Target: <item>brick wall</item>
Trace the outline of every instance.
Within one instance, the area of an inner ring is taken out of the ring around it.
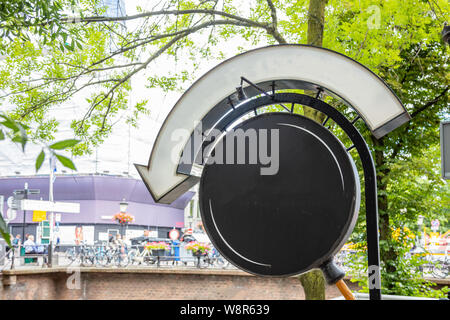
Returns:
[[[241,299],[304,299],[303,289],[297,277],[279,278],[269,278],[249,275],[241,271],[219,270],[175,270],[139,269],[112,269],[82,268],[78,274],[71,269],[53,269],[4,271],[0,293],[0,299],[6,300],[15,299],[104,299],[108,300],[121,299],[145,299],[164,300],[175,299],[190,300],[203,299],[207,300],[216,299],[230,300]],[[326,293],[328,299],[341,295],[335,286],[329,286]],[[353,291],[358,289],[353,283],[347,283]]]

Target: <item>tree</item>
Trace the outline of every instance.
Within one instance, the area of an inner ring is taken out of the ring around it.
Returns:
[[[371,148],[377,169],[380,222],[380,241],[384,292],[398,292],[399,284],[387,275],[397,274],[400,257],[392,233],[405,219],[414,220],[425,208],[426,198],[412,198],[402,199],[397,181],[410,181],[421,176],[422,172],[414,171],[418,176],[400,177],[395,169],[403,167],[412,159],[421,159],[420,155],[438,145],[438,122],[448,115],[448,49],[439,38],[442,25],[449,17],[449,3],[444,0],[427,1],[423,0],[331,0],[317,11],[324,13],[324,23],[312,13],[315,4],[324,5],[325,1],[254,0],[250,4],[236,3],[232,0],[212,1],[163,1],[148,9],[138,8],[138,13],[127,16],[107,16],[99,1],[85,0],[76,4],[81,15],[75,18],[61,15],[60,22],[70,34],[81,41],[61,44],[53,34],[58,31],[49,28],[41,35],[33,33],[29,41],[19,37],[0,41],[0,48],[5,59],[1,69],[0,88],[7,92],[1,97],[15,107],[10,116],[26,124],[37,123],[37,129],[30,133],[33,138],[46,140],[58,125],[48,114],[62,102],[79,97],[81,92],[89,91],[89,97],[84,99],[86,112],[81,118],[73,120],[72,127],[82,142],[72,150],[76,155],[88,152],[108,135],[116,117],[127,107],[131,79],[143,73],[148,77],[149,87],[161,87],[167,91],[180,89],[195,78],[201,59],[221,59],[252,47],[277,43],[314,43],[347,55],[365,65],[385,80],[402,100],[412,117],[411,121],[381,139],[374,138],[360,121],[357,125]],[[193,62],[174,73],[158,74],[152,71],[156,61],[163,58],[178,63],[181,56]],[[143,99],[131,107],[130,123],[136,125],[138,116],[149,111],[149,100]],[[449,193],[442,180],[432,180],[439,186],[434,194],[443,198]],[[244,44],[232,50],[222,48],[233,39],[239,39]],[[354,235],[359,236],[364,226],[364,205]],[[353,113],[327,96],[323,98],[347,114]],[[124,29],[124,21],[135,24],[132,30]],[[400,204],[407,209],[407,215],[399,212]],[[433,215],[440,209],[435,206]],[[309,113],[308,109],[297,112]]]
[[[307,44],[322,47],[323,43],[323,35],[325,23],[325,7],[328,1],[329,0],[310,0],[309,5],[307,22],[308,26],[307,33]],[[325,280],[321,270],[313,270],[300,276],[299,279],[301,282],[305,292],[305,298],[308,300],[325,300]],[[312,108],[304,107],[303,112],[304,116],[308,117],[321,124],[325,120],[325,115]],[[317,93],[311,92],[306,94],[314,95]]]
[[[55,0],[51,1],[41,0],[20,0],[10,1],[0,0],[0,29],[2,32],[1,36],[4,40],[3,45],[18,38],[22,41],[30,41],[30,34],[35,34],[41,36],[44,44],[48,41],[59,39],[64,46],[67,41],[68,36],[71,32],[63,22],[61,18],[68,19],[67,15],[62,11],[68,7],[75,7],[79,0]],[[76,34],[71,34],[73,42],[78,45],[80,41]]]

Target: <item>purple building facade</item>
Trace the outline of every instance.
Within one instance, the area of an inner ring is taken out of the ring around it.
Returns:
[[[145,229],[149,230],[154,237],[167,238],[169,231],[173,228],[180,229],[184,227],[184,209],[193,196],[194,192],[188,192],[182,196],[170,205],[156,204],[142,181],[133,178],[118,176],[92,175],[62,175],[56,177],[53,185],[54,191],[54,201],[63,202],[75,202],[80,204],[80,213],[56,213],[59,221],[55,223],[55,236],[61,236],[62,243],[72,243],[75,239],[75,228],[80,228],[86,232],[84,239],[88,242],[101,241],[109,234],[118,232],[131,237],[141,235]],[[49,175],[36,176],[6,177],[0,178],[0,194],[7,198],[13,195],[13,191],[23,189],[26,182],[29,189],[39,189],[41,193],[29,195],[28,199],[43,200],[49,200]],[[125,229],[112,220],[112,216],[120,211],[119,204],[124,198],[128,204],[127,213],[134,216],[134,221],[128,225]],[[18,210],[15,218],[9,221],[10,231],[13,235],[22,234],[24,229],[23,218],[23,211]],[[25,233],[36,234],[38,222],[33,222],[33,211],[26,211]],[[5,200],[3,211],[5,219],[8,207]],[[49,221],[49,213],[46,217]]]

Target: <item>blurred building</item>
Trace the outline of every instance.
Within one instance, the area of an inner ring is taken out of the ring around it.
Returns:
[[[71,176],[58,176],[54,183],[54,200],[60,202],[75,202],[80,204],[80,213],[55,213],[55,236],[60,238],[61,244],[74,244],[76,230],[81,228],[83,240],[92,244],[96,241],[106,240],[109,234],[121,233],[129,238],[143,235],[143,230],[150,230],[150,237],[168,238],[169,231],[173,228],[180,229],[184,227],[184,209],[194,193],[190,192],[186,193],[170,205],[156,204],[150,196],[143,182],[139,179],[117,176],[85,175],[73,175]],[[32,176],[28,177],[0,177],[0,193],[6,198],[13,195],[13,191],[23,189],[26,182],[29,189],[38,189],[41,193],[29,195],[28,199],[48,199],[49,176]],[[25,212],[25,226],[23,222],[23,211],[18,210],[15,218],[9,221],[10,230],[13,235],[22,234],[24,225],[26,233],[37,235],[38,221],[33,221],[37,214],[32,211]],[[119,204],[124,199],[128,204],[126,212],[134,217],[134,221],[125,227],[112,220],[114,214],[120,212]],[[5,202],[3,212],[7,213],[7,206]]]

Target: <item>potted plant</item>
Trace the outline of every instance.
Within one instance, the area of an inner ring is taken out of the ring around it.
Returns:
[[[146,245],[145,246],[145,250],[150,250],[153,256],[162,256],[166,253],[164,252],[170,249],[170,246],[166,243],[162,241],[159,242],[151,242]]]
[[[211,249],[210,245],[206,243],[202,243],[195,241],[190,241],[185,247],[185,249],[191,251],[194,256],[202,256],[207,255],[210,249]]]
[[[112,220],[118,222],[121,226],[121,233],[123,236],[123,230],[124,226],[126,226],[134,220],[134,216],[131,215],[124,212],[119,212],[113,216]]]
[[[134,217],[133,216],[123,212],[119,212],[113,216],[113,220],[117,222],[122,225],[125,225],[133,221],[134,219]]]

